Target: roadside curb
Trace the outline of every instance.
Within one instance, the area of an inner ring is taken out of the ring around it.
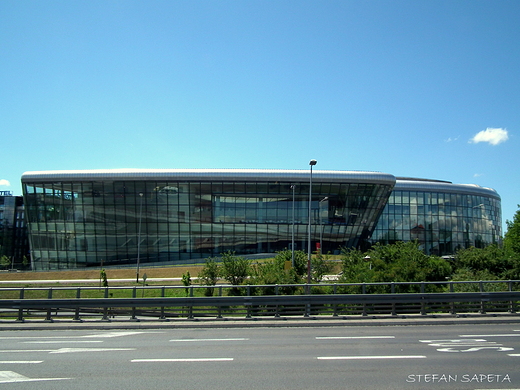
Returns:
[[[190,319],[157,320],[141,319],[137,320],[118,318],[114,318],[109,321],[93,320],[74,321],[70,320],[43,321],[26,321],[22,322],[8,321],[0,321],[0,331],[41,330],[103,330],[126,329],[142,330],[212,328],[244,328],[251,327],[258,328],[263,327],[267,328],[274,327],[350,327],[373,326],[415,326],[493,324],[520,324],[520,314],[513,313],[508,315],[440,316],[397,316],[375,317],[348,317],[326,318],[315,317],[305,318],[295,318],[285,317],[264,319],[260,318]]]

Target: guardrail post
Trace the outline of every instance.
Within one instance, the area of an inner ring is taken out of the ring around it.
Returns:
[[[337,305],[335,302],[333,305],[333,317],[337,317],[338,316],[337,309]],[[337,286],[335,282],[333,285],[333,295],[336,295],[337,291]]]
[[[510,306],[509,311],[509,313],[515,313],[515,303],[514,301],[510,301],[509,306]],[[512,287],[512,283],[511,279],[508,283],[508,288],[509,292],[511,292],[513,291]]]
[[[251,311],[252,307],[251,309],[252,304],[250,299],[246,302],[247,310],[246,318],[252,318]],[[247,292],[247,296],[250,297],[251,295],[250,285],[248,285],[246,290]]]
[[[309,301],[305,306],[305,312],[304,317],[306,318],[310,317],[311,313],[311,305]],[[312,289],[310,285],[308,283],[307,288],[307,293],[308,295],[312,295]]]
[[[78,305],[75,310],[75,314],[73,320],[74,321],[81,322],[80,316],[79,311],[80,313],[80,309]],[[76,291],[76,299],[78,299],[78,301],[81,297],[81,289],[79,286]]]
[[[278,303],[275,307],[275,316],[276,318],[280,317],[279,312],[279,308]],[[277,283],[275,286],[275,295],[279,296],[279,286]]]
[[[362,316],[367,316],[367,306],[365,302],[363,304],[363,309]],[[366,294],[366,285],[364,282],[362,285],[362,293],[363,295]]]
[[[456,314],[455,306],[455,302],[451,302],[451,308],[450,312],[453,316],[454,315]],[[454,284],[453,282],[449,282],[450,289],[450,293],[453,293],[454,291]]]
[[[391,315],[394,316],[396,316],[396,306],[395,302],[392,302],[392,311]],[[392,295],[395,294],[395,286],[394,282],[391,282],[391,293]]]
[[[136,307],[132,307],[132,313],[131,320],[136,322],[140,320],[136,317]],[[132,298],[136,299],[136,294],[137,290],[135,285],[132,290]]]
[[[46,317],[44,321],[47,322],[53,322],[52,318],[51,317],[51,308],[50,306],[47,310],[47,312]],[[52,286],[50,289],[49,287],[47,299],[50,300],[52,299],[52,291],[53,293]]]
[[[424,300],[424,296],[422,296],[421,299],[421,315],[426,315],[426,305]],[[421,286],[420,288],[421,294],[424,294],[425,292],[425,286],[424,282],[421,282]]]
[[[220,304],[217,309],[217,318],[222,318],[222,307]],[[218,296],[221,297],[222,295],[222,288],[221,284],[218,288]],[[213,293],[215,288],[213,285]]]
[[[20,303],[20,307],[18,313],[18,317],[17,322],[24,322],[23,314],[23,310],[21,302]],[[21,288],[20,293],[19,299],[22,300],[24,299],[24,288]]]
[[[110,321],[109,316],[109,308],[107,307],[106,306],[103,310],[103,314],[102,321]],[[109,295],[108,291],[108,287],[105,287],[104,292],[104,298],[107,299]]]
[[[188,319],[194,319],[193,312],[193,305],[191,302],[188,309]],[[189,296],[192,297],[193,297],[193,287],[191,284],[189,287]]]
[[[480,314],[486,314],[485,305],[483,300],[481,297]],[[484,286],[483,281],[479,281],[479,288],[481,293],[485,292],[484,291]]]
[[[165,310],[164,306],[161,306],[160,318],[158,319],[163,320],[167,320],[165,316]],[[161,298],[164,298],[165,296],[165,287],[164,285],[161,289]]]

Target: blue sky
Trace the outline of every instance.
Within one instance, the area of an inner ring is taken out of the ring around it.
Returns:
[[[322,0],[148,1],[56,1],[4,0],[0,2],[0,122],[3,160],[0,171],[0,189],[21,194],[20,177],[24,171],[66,169],[129,168],[258,168],[307,169],[310,158],[319,161],[315,169],[380,171],[399,176],[430,178],[495,188],[502,197],[503,219],[512,219],[520,200],[519,190],[520,70],[520,2],[468,0],[376,1]]]

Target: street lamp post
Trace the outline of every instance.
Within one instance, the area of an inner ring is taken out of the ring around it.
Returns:
[[[310,167],[310,172],[309,191],[309,195],[308,218],[308,251],[307,274],[307,283],[310,284],[311,280],[311,214],[312,192],[312,172],[313,166],[317,164],[316,160],[312,159],[309,163]]]
[[[140,252],[141,232],[142,211],[142,209],[143,193],[139,193],[140,199],[139,221],[138,224],[138,233],[137,254],[137,258],[136,279],[136,283],[139,283],[139,277],[140,257]]]
[[[319,213],[318,215],[320,223],[320,254],[324,253],[323,252],[323,228],[321,212],[321,203],[328,200],[328,197],[326,197],[319,201]]]
[[[291,245],[292,257],[292,268],[294,269],[295,264],[294,261],[294,253],[295,237],[294,233],[295,225],[295,185],[291,185],[292,193],[292,241]]]

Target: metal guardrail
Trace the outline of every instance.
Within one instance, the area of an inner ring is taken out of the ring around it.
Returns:
[[[163,320],[178,317],[192,318],[199,317],[251,317],[310,316],[328,315],[332,317],[358,315],[364,316],[382,314],[392,315],[449,313],[453,314],[498,312],[515,313],[520,299],[520,292],[512,289],[520,285],[520,281],[477,281],[479,282],[360,283],[346,284],[233,286],[225,285],[209,286],[111,287],[11,288],[0,288],[0,315],[5,318],[13,318],[17,321],[23,321],[28,318],[45,318],[48,322],[59,317],[72,317],[75,322],[87,317],[108,320],[113,316],[128,315],[133,320],[143,317],[155,317]],[[285,289],[300,289],[301,295],[277,295]],[[458,285],[471,286],[479,291],[472,292],[456,292]],[[389,287],[390,293],[367,293],[370,288]],[[195,296],[199,289],[211,289],[211,296]],[[399,288],[417,288],[420,292],[398,293]],[[448,292],[424,292],[429,288],[443,287]],[[499,286],[507,291],[484,291],[492,285]],[[81,297],[89,291],[103,296],[92,298]],[[338,293],[348,288],[359,289],[360,293]],[[17,298],[1,299],[7,293],[18,293]],[[269,295],[257,295],[263,288],[275,293]],[[76,294],[74,298],[59,298],[55,295]],[[189,296],[171,297],[166,295],[176,293],[184,293]],[[154,291],[158,296],[144,297]],[[225,292],[236,294],[224,296]],[[126,297],[113,297],[119,294]]]

